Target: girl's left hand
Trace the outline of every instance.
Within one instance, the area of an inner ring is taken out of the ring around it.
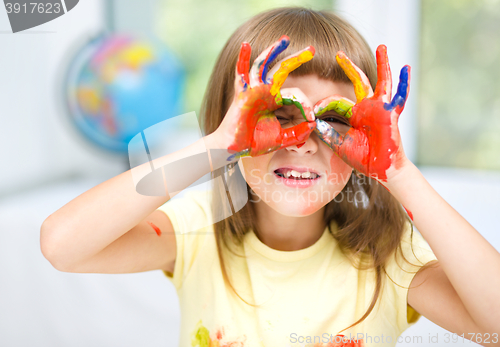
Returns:
[[[332,110],[349,119],[351,127],[345,136],[340,135],[334,128],[327,123],[317,118],[315,131],[322,140],[331,148],[348,164],[361,173],[382,182],[387,182],[387,179],[397,174],[407,160],[403,150],[398,125],[399,116],[404,108],[409,91],[410,67],[407,65],[402,68],[397,92],[391,102],[392,79],[388,60],[386,46],[380,45],[376,52],[378,81],[374,93],[365,74],[341,51],[336,56],[337,61],[354,85],[355,93],[357,100],[356,104],[349,100],[338,95],[334,95],[319,101],[314,108],[314,112],[317,117],[326,111]]]

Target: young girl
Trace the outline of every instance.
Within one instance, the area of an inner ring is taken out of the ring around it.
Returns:
[[[417,168],[406,158],[402,148],[397,123],[408,93],[409,67],[404,67],[396,96],[391,100],[391,77],[384,45],[378,48],[376,62],[365,40],[347,23],[332,13],[298,8],[281,8],[259,14],[242,25],[229,39],[218,59],[205,96],[201,115],[206,136],[188,147],[135,169],[161,168],[167,196],[148,196],[137,193],[131,170],[91,189],[49,216],[41,228],[41,245],[44,256],[60,271],[87,273],[128,273],[161,269],[177,288],[182,312],[180,346],[395,346],[401,333],[422,315],[444,328],[486,346],[497,345],[500,328],[500,254],[431,188]],[[217,188],[205,193],[193,193],[167,202],[171,197],[211,171]],[[202,158],[183,168],[179,163],[190,157]],[[413,231],[411,219],[429,245]],[[243,175],[244,190],[237,190]]]

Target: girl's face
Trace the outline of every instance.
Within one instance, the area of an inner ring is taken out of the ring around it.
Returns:
[[[246,181],[256,194],[253,198],[252,202],[263,202],[276,211],[286,216],[305,216],[313,214],[335,198],[344,187],[351,176],[352,168],[344,162],[313,132],[303,144],[290,146],[267,154],[255,157],[243,157],[239,162],[240,168],[244,175]],[[289,76],[281,88],[299,88],[313,105],[323,98],[336,94],[352,100],[356,100],[352,84],[336,82],[322,79],[315,75],[308,75],[299,77]],[[299,110],[294,106],[285,106],[275,111],[276,116],[284,129],[305,121]],[[317,117],[328,122],[343,136],[350,128],[348,120],[338,115],[333,110]],[[341,198],[349,197],[337,197],[337,201]]]

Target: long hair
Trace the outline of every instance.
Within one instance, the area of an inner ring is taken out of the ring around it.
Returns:
[[[352,83],[334,59],[336,54],[341,49],[367,76],[374,89],[377,79],[375,58],[368,45],[359,33],[348,23],[333,13],[326,11],[318,11],[297,7],[287,7],[274,9],[258,14],[239,27],[228,40],[217,59],[201,108],[201,120],[205,135],[212,133],[218,128],[232,101],[234,90],[235,67],[237,62],[241,43],[245,41],[250,43],[252,50],[251,63],[265,49],[284,35],[290,36],[290,46],[274,60],[279,60],[310,45],[314,46],[316,52],[313,59],[295,70],[289,75],[296,76],[315,74],[321,78],[337,82]],[[402,253],[400,245],[405,224],[409,221],[407,215],[396,199],[382,186],[376,181],[364,176],[358,176],[353,173],[341,194],[353,192],[354,196],[364,196],[363,202],[354,203],[342,198],[340,202],[333,200],[325,206],[324,218],[325,222],[342,251],[359,270],[375,269],[376,284],[372,300],[365,314],[345,330],[363,321],[372,311],[381,292],[382,284],[382,274],[386,272],[384,265],[392,253],[398,249]],[[249,305],[256,306],[245,301],[236,291],[231,283],[225,266],[223,253],[226,249],[231,250],[231,245],[241,245],[244,235],[251,229],[256,230],[256,221],[253,203],[249,202],[238,212],[214,225],[219,258],[224,280],[238,297]],[[214,193],[214,206],[221,206],[220,195]],[[213,173],[214,177],[224,174],[225,169],[221,168]],[[247,192],[250,201],[253,193],[247,184]],[[334,230],[330,225],[333,220],[339,226]],[[227,185],[232,185],[229,179]]]

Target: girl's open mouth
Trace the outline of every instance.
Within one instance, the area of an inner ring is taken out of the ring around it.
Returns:
[[[321,176],[317,173],[311,170],[297,170],[289,168],[280,168],[274,171],[275,176],[287,186],[294,187],[298,187],[305,188],[310,186],[314,184],[318,181]]]

